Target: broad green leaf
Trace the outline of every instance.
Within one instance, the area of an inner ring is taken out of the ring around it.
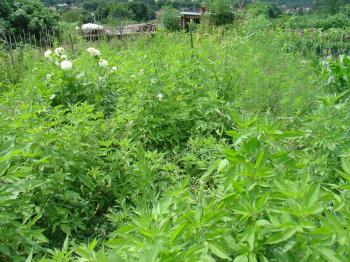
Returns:
[[[218,244],[213,243],[209,243],[209,247],[211,252],[218,257],[222,259],[225,259],[230,261],[232,260],[227,252],[224,247],[222,247]]]
[[[342,160],[342,166],[344,171],[348,174],[350,174],[350,161],[349,157],[343,157]]]
[[[326,247],[322,247],[318,249],[319,252],[327,261],[332,262],[341,262],[343,261],[338,258],[337,259],[336,253],[332,250]]]
[[[259,155],[256,161],[256,169],[261,169],[265,164],[267,160],[267,156],[268,156],[265,150],[263,150]]]
[[[263,209],[262,208],[266,203],[268,201],[269,195],[270,194],[266,193],[264,194],[260,197],[259,198],[256,203],[255,205],[257,210]]]
[[[241,256],[237,256],[234,260],[233,262],[248,262],[248,257],[245,255],[239,255]]]
[[[318,200],[319,193],[320,189],[320,185],[319,184],[315,184],[311,186],[305,196],[305,202],[307,207],[310,207],[314,205]]]
[[[248,262],[257,262],[257,259],[255,254],[249,254],[248,260],[250,261]]]
[[[68,250],[69,244],[69,235],[67,235],[65,240],[63,244],[63,250],[66,251]]]
[[[335,232],[338,236],[339,237],[343,237],[345,235],[346,231],[342,225],[338,220],[336,216],[329,212],[326,212],[326,217],[328,224],[333,232]]]
[[[259,261],[262,262],[269,262],[269,261],[265,256],[261,255],[260,254]]]
[[[219,173],[225,168],[229,165],[229,161],[226,159],[222,159],[224,160],[220,161],[220,163],[219,163],[217,172]]]
[[[182,224],[182,225],[177,226],[174,230],[171,236],[172,241],[175,241],[180,235],[184,230],[186,226],[186,224]]]
[[[31,262],[33,257],[33,251],[32,249],[29,255],[26,259],[25,262]]]
[[[142,256],[140,261],[149,262],[153,262],[158,261],[158,255],[160,250],[160,246],[157,244],[155,244],[151,246],[151,247],[144,251],[143,255]]]
[[[284,231],[273,235],[267,242],[267,244],[275,244],[286,241],[287,240],[291,238],[296,233],[296,229],[292,228],[289,228]]]
[[[0,176],[1,176],[7,171],[10,166],[10,161],[8,160],[3,160],[5,161],[1,161],[0,164]]]

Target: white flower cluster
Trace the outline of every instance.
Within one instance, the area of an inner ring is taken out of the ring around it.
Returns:
[[[87,48],[87,52],[89,53],[91,57],[98,58],[101,56],[101,52],[97,49],[92,47],[88,47],[90,48]],[[98,63],[99,67],[104,68],[108,68],[109,64],[107,60],[103,59],[100,59]],[[110,70],[110,72],[113,72],[117,70],[117,69],[114,65]]]
[[[103,59],[100,59],[99,62],[99,66],[103,68],[109,67],[108,66],[108,61]]]
[[[101,54],[100,51],[92,47],[88,48],[87,50],[91,57],[100,57]]]
[[[59,47],[55,49],[54,52],[55,58],[53,55],[53,53],[50,49],[46,51],[45,50],[44,56],[50,61],[52,61],[56,58],[55,64],[60,65],[61,69],[64,71],[68,71],[72,70],[73,66],[72,62],[68,60],[68,59],[67,55],[63,54],[65,53],[65,51],[63,47]],[[58,62],[61,61],[60,63]]]
[[[64,71],[68,71],[72,70],[73,66],[72,62],[67,60],[63,60],[65,61],[62,61],[60,65],[62,70]]]
[[[73,69],[73,64],[72,62],[68,60],[68,56],[66,54],[65,56],[65,51],[63,47],[57,47],[53,53],[50,49],[46,51],[45,51],[44,55],[49,61],[53,61],[56,65],[60,65],[60,66],[63,71],[69,71]],[[91,57],[98,58],[101,56],[101,52],[97,49],[90,47],[91,48],[87,48],[87,52],[89,53]],[[99,59],[98,66],[101,68],[108,68],[109,64],[107,60],[103,59]],[[113,72],[117,70],[117,67],[114,66],[110,68],[109,72]]]

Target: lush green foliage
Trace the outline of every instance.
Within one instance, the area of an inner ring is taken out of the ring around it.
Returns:
[[[179,20],[180,12],[175,9],[170,7],[166,7],[162,9],[162,13],[160,17],[160,22],[165,29],[169,31],[176,31],[180,30],[180,25]]]
[[[233,21],[235,16],[233,10],[233,2],[230,0],[207,0],[206,3],[208,10],[207,16],[212,24],[218,25],[222,25],[232,23]]]
[[[193,33],[194,49],[186,32],[159,32],[154,36],[116,42],[96,43],[101,55],[86,43],[73,53],[68,45],[64,51],[49,52],[34,60],[30,50],[25,49],[21,76],[16,82],[4,76],[0,82],[0,260],[5,261],[242,261],[347,261],[350,251],[350,196],[348,192],[350,179],[350,119],[349,94],[350,60],[345,56],[315,62],[316,56],[303,50],[297,44],[300,40],[299,34],[274,27],[261,8],[252,8],[232,26],[211,29],[201,26]],[[63,61],[73,61],[72,67]]]
[[[284,36],[285,45],[286,50],[291,51],[298,51],[308,55],[319,57],[320,56],[325,57],[331,55],[335,55],[335,56],[350,52],[349,35],[350,34],[349,29],[331,29],[327,30],[317,29],[306,29],[296,30],[292,29],[287,29],[286,28],[287,32]]]
[[[317,15],[319,14],[291,17],[293,18],[289,20],[288,27],[291,28],[296,28],[294,29],[300,28],[304,29],[305,28],[319,28],[323,29],[340,28],[345,28],[349,26],[350,25],[349,20],[349,16],[342,13],[334,15]]]
[[[284,5],[291,8],[300,7],[304,7],[313,5],[312,4],[313,0],[264,0],[264,1],[279,5]]]
[[[57,15],[50,11],[38,0],[2,0],[0,4],[0,33],[9,32],[16,35],[24,33],[34,35],[39,37],[39,34],[49,30],[51,32],[57,30],[58,22],[58,15]]]
[[[94,7],[96,11],[95,14],[95,19],[99,21],[105,22],[109,19],[126,19],[138,21],[146,21],[155,18],[155,7],[147,4],[142,1],[120,1],[114,2],[116,1],[102,0],[104,1],[99,1],[95,3],[91,3],[88,5],[82,5],[89,10]]]

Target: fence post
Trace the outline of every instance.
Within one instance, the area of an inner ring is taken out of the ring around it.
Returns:
[[[11,63],[14,68],[15,63],[13,53],[12,43],[11,39],[11,35],[9,33],[9,40],[7,39],[6,34],[7,33],[3,33],[4,35],[4,37],[10,52]]]

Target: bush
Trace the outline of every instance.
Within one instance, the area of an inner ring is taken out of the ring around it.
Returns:
[[[79,9],[69,9],[69,10],[62,12],[62,19],[64,22],[71,23],[79,22],[83,19],[82,18],[83,15],[85,18],[83,20],[88,20],[84,15],[83,11]]]
[[[160,21],[163,26],[166,30],[173,31],[181,30],[180,29],[180,14],[176,9],[169,7],[167,7],[162,9],[162,13],[160,17]]]

